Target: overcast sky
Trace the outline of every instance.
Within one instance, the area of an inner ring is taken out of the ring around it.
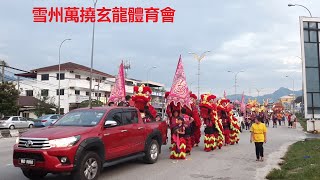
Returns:
[[[302,4],[308,7],[315,17],[320,9],[320,0],[234,0],[230,1],[208,0],[144,0],[98,0],[98,7],[148,7],[153,6],[161,9],[168,6],[176,9],[175,22],[171,23],[117,24],[97,23],[96,28],[94,63],[94,68],[114,75],[121,60],[130,60],[132,69],[128,72],[130,77],[140,79],[146,79],[147,74],[146,70],[154,65],[158,67],[150,72],[149,79],[165,84],[170,89],[179,55],[181,54],[187,76],[187,80],[192,90],[196,93],[197,83],[197,61],[188,52],[195,52],[200,53],[206,50],[212,50],[201,62],[201,92],[211,91],[215,94],[222,95],[225,89],[229,95],[234,93],[234,75],[226,71],[237,71],[242,70],[246,72],[238,74],[238,94],[243,91],[247,94],[257,95],[255,88],[263,89],[260,94],[272,92],[280,87],[292,88],[292,80],[284,77],[288,75],[295,79],[295,89],[301,89],[301,60],[295,57],[300,55],[299,16],[308,16],[308,12],[300,7],[287,7],[288,3]],[[38,6],[53,7],[82,6],[87,7],[92,5],[91,0],[0,0],[0,59],[4,59],[11,66],[27,70],[57,64],[59,44],[66,38],[73,39],[63,45],[61,53],[62,62],[72,61],[90,67],[92,24],[88,23],[49,23],[45,24],[33,23],[32,8]]]

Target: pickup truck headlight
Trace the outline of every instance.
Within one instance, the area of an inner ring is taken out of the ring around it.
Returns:
[[[15,143],[15,144],[19,144],[19,137],[17,137]]]
[[[50,147],[70,147],[77,143],[80,139],[80,136],[72,136],[72,137],[57,139],[49,140]]]

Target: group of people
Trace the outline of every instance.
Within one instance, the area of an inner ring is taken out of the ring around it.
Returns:
[[[273,128],[277,128],[278,125],[281,126],[286,124],[287,121],[289,129],[290,128],[296,128],[297,116],[296,118],[295,114],[288,112],[289,113],[280,112],[276,112],[268,113],[263,111],[259,112],[252,111],[254,112],[252,112],[247,113],[247,114],[244,125],[246,130],[249,130],[251,126],[255,121],[256,117],[257,118],[268,127],[269,127],[270,124],[270,120],[272,122],[272,126]]]
[[[296,128],[297,117],[296,117],[294,113],[289,113],[280,112],[276,113],[272,113],[270,114],[270,118],[268,119],[272,120],[273,124],[273,128],[277,128],[277,124],[278,122],[279,126],[285,125],[286,120],[287,121],[288,127],[291,128]]]
[[[229,100],[224,98],[217,100],[215,95],[209,94],[202,94],[201,97],[200,102],[197,106],[197,95],[190,93],[191,102],[189,106],[185,105],[183,106],[179,103],[170,102],[166,108],[166,113],[169,119],[169,126],[171,130],[171,148],[170,159],[185,159],[187,155],[190,155],[193,147],[198,146],[200,142],[201,133],[200,129],[203,123],[205,127],[204,131],[205,135],[204,140],[204,151],[209,152],[218,148],[219,149],[230,144],[233,145],[239,142],[240,127],[237,120],[233,115],[232,111],[233,107]],[[167,98],[170,92],[167,92],[164,97]]]

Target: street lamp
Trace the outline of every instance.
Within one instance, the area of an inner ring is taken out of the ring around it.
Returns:
[[[91,110],[92,106],[92,79],[93,63],[93,59],[94,49],[94,45],[95,29],[95,22],[94,20],[93,25],[92,38],[92,42],[91,57],[91,61],[90,76],[89,95],[89,107]],[[96,12],[96,5],[98,0],[93,0],[94,6],[94,12]]]
[[[58,78],[58,114],[60,114],[60,87],[61,71],[61,59],[60,61],[61,57],[61,48],[64,42],[66,41],[70,41],[72,39],[66,39],[62,41],[59,47],[59,63],[58,67],[59,65],[58,70],[59,68],[58,76],[59,80]]]
[[[286,77],[291,79],[293,83],[293,91],[292,89],[293,95],[293,102],[292,103],[293,107],[293,111],[292,111],[294,114],[295,106],[295,102],[294,104],[295,99],[294,86],[294,79],[291,77],[287,75],[286,76]]]
[[[147,87],[149,84],[149,72],[153,69],[158,68],[155,66],[151,67],[150,67],[147,72]]]
[[[258,93],[258,98],[260,96],[260,92],[261,92],[263,88],[258,89],[257,87],[256,90]]]
[[[310,16],[311,18],[312,16],[312,15],[309,9],[306,7],[302,5],[298,4],[288,4],[288,7],[298,6],[302,7],[308,11]]]
[[[230,70],[227,72],[234,73],[235,79],[235,86],[234,84],[235,88],[235,97],[234,101],[238,100],[237,99],[237,93],[236,95],[237,91],[237,75],[242,72],[245,72],[243,70],[236,72],[230,71]]]
[[[198,54],[191,52],[189,52],[189,54],[193,54],[195,58],[198,62],[198,75],[197,73],[198,77],[198,97],[200,97],[200,64],[201,60],[205,57],[205,54],[210,52],[212,52],[208,50],[204,52],[199,56]]]

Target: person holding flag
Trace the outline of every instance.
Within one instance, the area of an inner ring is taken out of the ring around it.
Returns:
[[[192,109],[191,104],[190,96],[190,92],[188,88],[185,74],[182,61],[181,55],[180,55],[176,70],[170,92],[166,93],[167,97],[166,98],[166,108],[169,118],[171,117],[171,120],[176,120],[172,118],[173,117],[175,113],[180,115],[181,117],[181,109],[183,108]],[[174,138],[176,133],[175,128],[171,128],[172,136],[171,140],[172,139],[175,143]],[[171,124],[172,124],[176,123],[171,121],[170,120]],[[175,148],[171,148],[172,150]]]

